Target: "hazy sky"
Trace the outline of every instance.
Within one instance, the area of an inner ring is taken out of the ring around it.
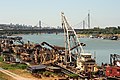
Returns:
[[[97,26],[101,27],[112,26],[116,26],[120,25],[120,0],[0,0],[0,23],[7,23],[22,24],[33,25],[37,25],[38,21],[39,20],[40,20],[48,25],[53,26],[61,26],[61,17],[60,15],[61,11],[65,13],[65,17],[66,16],[68,20],[71,25],[75,25],[79,23],[87,16],[88,12],[88,10],[90,10],[91,16],[91,25],[92,27]]]

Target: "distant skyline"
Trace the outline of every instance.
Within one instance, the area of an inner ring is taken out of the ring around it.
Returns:
[[[91,28],[96,27],[104,28],[108,26],[120,26],[120,4],[120,0],[0,0],[0,24],[7,24],[11,23],[16,24],[23,24],[35,26],[38,24],[39,20],[40,20],[44,23],[50,26],[57,27],[57,26],[61,26],[61,18],[60,13],[63,12],[64,12],[70,25],[75,25],[81,22],[86,17],[87,17],[88,12],[90,9],[91,21]],[[73,28],[82,28],[82,24],[81,26],[75,27]]]

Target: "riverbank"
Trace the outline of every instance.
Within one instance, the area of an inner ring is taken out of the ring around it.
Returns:
[[[101,37],[106,38],[104,37],[109,37],[113,36],[113,35],[113,34],[81,34],[77,34],[79,38],[89,38],[90,36]],[[120,34],[114,34],[114,35],[115,36],[119,36],[117,37],[120,38]]]

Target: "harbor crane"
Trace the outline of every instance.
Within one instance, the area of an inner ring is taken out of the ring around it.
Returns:
[[[64,37],[65,41],[64,39],[65,45],[65,60],[67,64],[67,61],[71,63],[72,61],[72,56],[75,55],[74,58],[77,60],[78,57],[80,57],[80,53],[84,53],[84,51],[80,42],[76,34],[75,30],[71,27],[67,21],[66,17],[65,17],[63,12],[61,12],[62,22],[62,26],[64,30],[64,35],[65,39]]]
[[[95,59],[92,58],[92,54],[90,53],[85,53],[82,46],[83,46],[84,42],[83,45],[79,40],[75,31],[68,22],[65,16],[64,15],[63,11],[61,14],[62,20],[62,27],[64,30],[64,36],[65,50],[65,54],[64,61],[67,65],[65,66],[69,66],[73,68],[75,67],[75,68],[80,70],[81,71],[89,72],[93,71],[93,72],[95,71],[95,67],[96,63]]]

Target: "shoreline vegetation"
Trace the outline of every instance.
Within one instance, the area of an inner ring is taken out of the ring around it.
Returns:
[[[118,36],[119,39],[120,37],[120,26],[116,27],[109,27],[103,28],[95,27],[92,29],[75,29],[76,32],[79,38],[84,37],[82,38],[86,37],[90,37],[91,35],[99,37],[104,37],[102,38],[114,36]],[[62,32],[63,34],[63,29],[57,29],[53,30],[55,29],[51,30],[53,29],[46,30],[48,29],[44,30],[44,28],[42,31],[42,29],[39,31],[35,31],[37,32],[32,31],[34,32],[30,31],[30,33],[28,29],[25,33],[23,30],[17,31],[17,32],[12,34],[12,36],[20,36],[26,34],[35,34],[48,33],[48,34],[55,33],[57,36],[57,34]],[[44,31],[46,32],[41,32]],[[10,33],[9,31],[8,33]]]
[[[104,38],[105,37],[118,36],[119,39],[120,37],[120,26],[116,27],[107,27],[103,29],[98,27],[94,27],[93,29],[84,29],[78,30],[76,31],[78,35],[78,37],[90,37],[91,35],[99,37],[103,37]]]
[[[50,33],[48,34],[55,33],[63,33],[64,31],[64,29],[12,29],[14,30],[8,29],[3,29],[5,30],[1,30],[0,33],[2,35],[6,35],[6,34],[10,35],[17,34],[35,34],[33,33],[37,34],[35,33],[41,33],[39,34],[44,33]],[[120,34],[120,26],[116,27],[110,27],[102,28],[96,27],[88,29],[73,29],[75,30],[77,34]]]
[[[85,34],[77,33],[77,36],[80,38],[88,38],[92,35],[96,36],[100,37],[98,36],[105,37],[109,37],[115,35],[113,36],[118,36],[118,38],[120,38],[120,34]],[[10,36],[21,36],[25,34],[23,34],[13,34]],[[34,34],[36,34],[35,32]],[[32,33],[32,35],[33,35],[33,34]],[[37,35],[38,35],[38,34],[37,33]]]

